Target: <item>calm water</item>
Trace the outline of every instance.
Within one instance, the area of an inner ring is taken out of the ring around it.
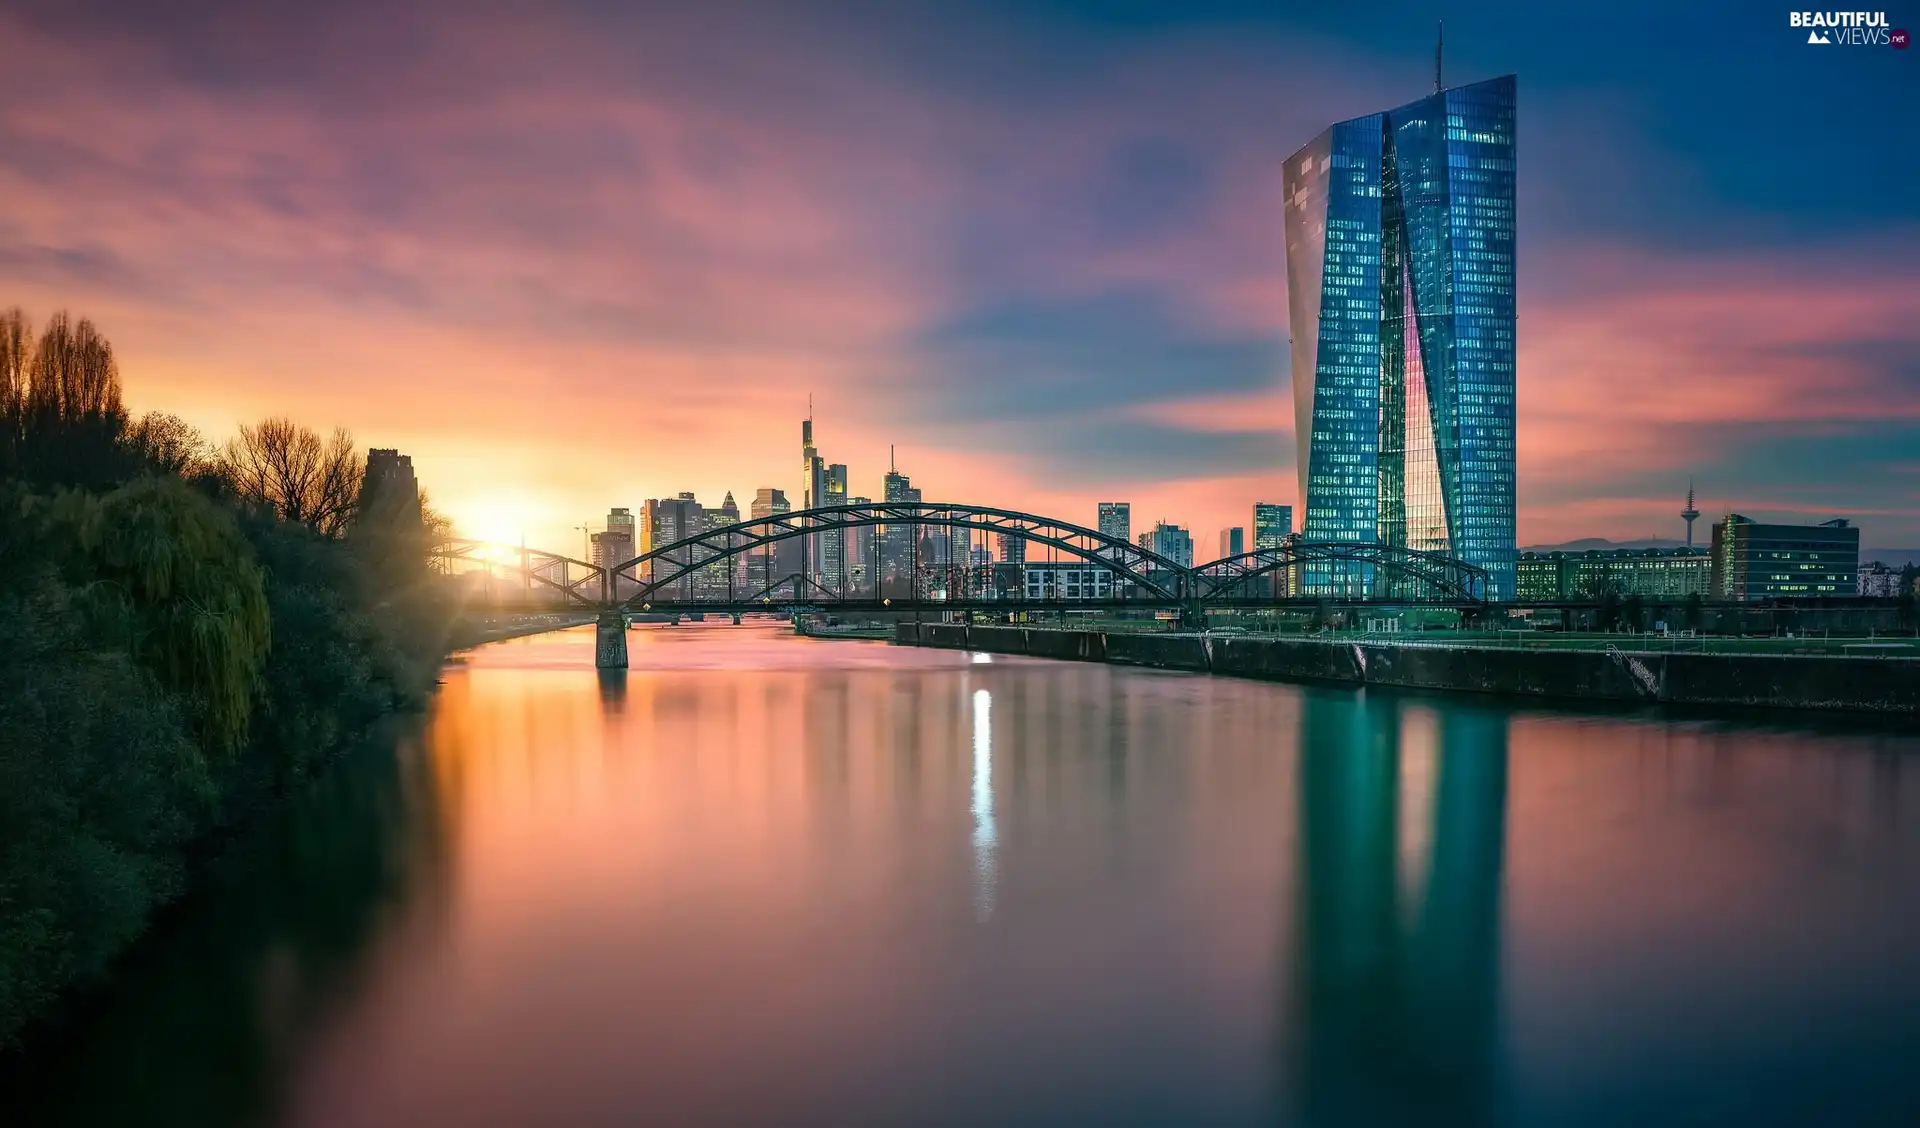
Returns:
[[[767,627],[637,629],[630,675],[597,677],[586,632],[494,645],[452,670],[425,731],[339,769],[256,852],[182,910],[84,1024],[37,1047],[0,1092],[6,1124],[543,1125],[1906,1124],[1920,1116],[1920,741],[1883,730],[1818,731],[1660,717],[1519,711],[1495,700],[1390,696],[795,638]]]

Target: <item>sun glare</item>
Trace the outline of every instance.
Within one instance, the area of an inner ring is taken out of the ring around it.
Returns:
[[[475,498],[471,503],[450,505],[448,510],[457,534],[463,538],[517,547],[531,526],[540,524],[539,508],[528,498],[510,495]]]

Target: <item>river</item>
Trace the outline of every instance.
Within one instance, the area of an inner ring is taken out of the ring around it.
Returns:
[[[166,920],[124,974],[68,1030],[41,1038],[0,1089],[7,1124],[374,1126],[822,1125],[1877,1124],[1920,1120],[1920,740],[1882,726],[1549,710],[1492,699],[1385,694],[798,638],[767,625],[635,629],[630,673],[596,675],[590,629],[487,645],[450,667],[430,718],[345,763]]]

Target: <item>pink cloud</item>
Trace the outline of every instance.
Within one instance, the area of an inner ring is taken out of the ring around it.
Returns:
[[[1245,66],[1262,48],[1200,39],[1093,59],[1066,95],[1010,111],[844,57],[826,65],[812,40],[715,47],[672,19],[637,44],[555,16],[517,20],[491,15],[322,20],[292,70],[340,65],[320,100],[298,78],[223,89],[130,31],[105,31],[81,45],[0,15],[1,195],[0,244],[13,285],[0,301],[88,312],[115,338],[136,406],[171,406],[216,434],[269,411],[352,425],[366,442],[408,448],[437,499],[474,515],[528,497],[535,538],[573,545],[571,526],[616,506],[690,487],[709,499],[778,484],[797,497],[797,420],[814,392],[828,455],[854,467],[856,492],[876,495],[890,441],[930,497],[991,502],[1091,521],[1095,500],[1133,500],[1138,524],[1167,516],[1209,537],[1260,499],[1298,502],[1282,443],[1292,430],[1289,390],[1278,370],[1265,391],[1196,391],[1169,372],[1166,398],[1140,405],[1089,404],[1093,416],[1214,436],[1273,435],[1272,464],[1177,473],[1143,458],[1106,486],[1063,488],[1045,447],[988,455],[940,426],[921,340],[975,303],[1141,289],[1163,298],[1176,333],[1283,347],[1287,333],[1277,156],[1325,122],[1384,97],[1388,79],[1346,58]],[[1701,425],[1907,418],[1920,414],[1920,399],[1889,395],[1881,370],[1841,349],[1864,331],[1910,342],[1920,305],[1910,268],[1862,269],[1852,250],[1729,257],[1582,247],[1553,251],[1522,280],[1519,449],[1523,538],[1634,534],[1674,508],[1619,472],[1710,461],[1728,438]],[[1129,143],[1169,139],[1206,157],[1189,217],[1158,230],[1105,234],[1088,217],[1102,174]],[[966,242],[976,220],[1003,237],[986,249]]]

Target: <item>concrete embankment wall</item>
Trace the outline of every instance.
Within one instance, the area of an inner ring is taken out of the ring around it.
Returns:
[[[901,623],[895,643],[1071,660],[1093,661],[1275,680],[1316,681],[1592,700],[1920,713],[1920,659],[1805,655],[1793,656],[1458,647],[1427,643],[1403,645],[1309,639],[1118,633],[995,626]]]

